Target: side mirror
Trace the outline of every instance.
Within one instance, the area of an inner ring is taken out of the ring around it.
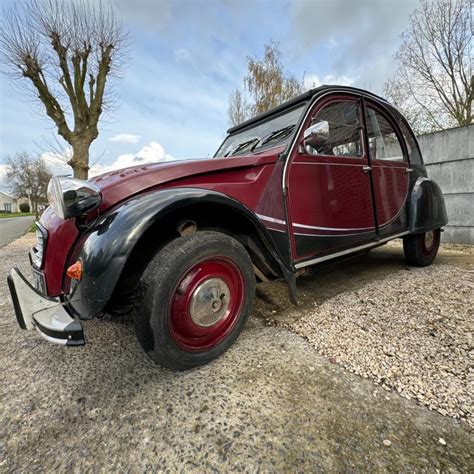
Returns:
[[[321,145],[326,142],[329,137],[329,123],[326,121],[321,121],[311,126],[304,131],[303,144],[306,148],[306,146],[316,147]]]

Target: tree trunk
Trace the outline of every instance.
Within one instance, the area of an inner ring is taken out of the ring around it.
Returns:
[[[85,141],[80,141],[72,144],[73,154],[72,159],[67,163],[73,168],[74,174],[74,178],[86,180],[88,179],[89,161],[89,150],[90,144]]]

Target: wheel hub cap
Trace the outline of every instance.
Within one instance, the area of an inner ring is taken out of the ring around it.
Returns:
[[[424,237],[425,243],[425,248],[429,250],[433,246],[434,240],[434,232],[432,231],[430,231],[425,233],[425,239]]]
[[[230,291],[228,286],[223,279],[217,278],[209,278],[197,287],[192,296],[190,307],[190,315],[193,322],[197,325],[203,327],[208,327],[214,325],[223,318],[226,314],[229,303],[230,295]]]

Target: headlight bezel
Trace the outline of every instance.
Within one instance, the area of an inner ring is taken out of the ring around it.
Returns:
[[[38,222],[35,222],[36,230],[36,243],[34,247],[30,251],[30,257],[32,266],[40,271],[43,267],[45,258],[46,248],[48,240],[48,233],[45,227]]]
[[[65,219],[81,216],[86,214],[100,205],[102,198],[100,190],[94,183],[69,177],[54,177],[49,181],[47,193],[49,202],[55,212],[60,218]]]

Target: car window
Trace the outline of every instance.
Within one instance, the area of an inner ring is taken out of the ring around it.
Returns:
[[[403,121],[398,123],[400,127],[406,143],[408,151],[410,162],[412,164],[422,164],[421,154],[418,146],[412,132],[406,124]]]
[[[403,161],[404,159],[402,148],[394,128],[384,116],[374,109],[370,107],[366,107],[366,123],[369,147],[370,158],[373,159],[397,161]]]
[[[254,152],[258,152],[271,147],[288,144],[296,130],[296,126],[306,107],[306,102],[293,108],[269,118],[245,129],[234,133],[228,136],[221,145],[215,155],[215,157],[225,157],[243,155]]]
[[[307,151],[312,154],[316,154],[329,155],[343,157],[361,157],[363,153],[361,137],[361,130],[359,116],[359,107],[356,101],[334,101],[317,111],[311,121],[311,126],[322,121],[327,121],[329,126],[329,137],[325,142],[316,148],[308,146]]]

